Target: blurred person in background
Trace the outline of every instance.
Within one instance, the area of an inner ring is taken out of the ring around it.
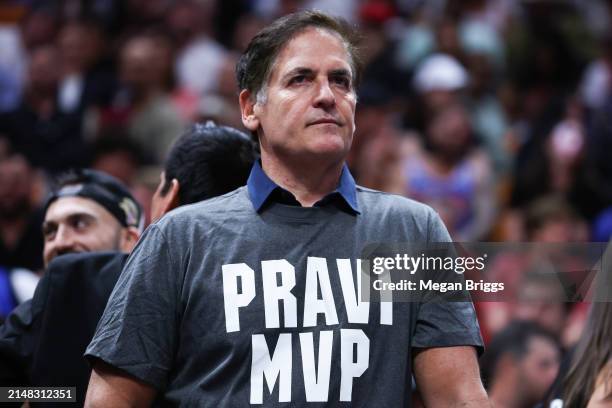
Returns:
[[[389,103],[395,105],[396,110],[405,110],[405,96],[412,93],[409,79],[409,71],[396,61],[398,43],[393,37],[390,26],[397,16],[396,4],[390,1],[364,1],[357,9],[359,19],[358,23],[361,31],[361,53],[364,63],[363,84],[374,85],[385,89]]]
[[[612,301],[600,301],[592,303],[588,322],[574,353],[570,367],[563,384],[563,405],[551,403],[550,408],[567,407],[608,408],[612,406]]]
[[[178,85],[189,90],[199,98],[209,93],[217,90],[219,74],[226,56],[226,50],[213,37],[213,25],[212,20],[215,14],[216,4],[211,1],[202,1],[188,0],[173,3],[168,12],[165,23],[176,42],[177,55],[174,64]]]
[[[565,113],[550,129],[546,135],[533,150],[530,157],[524,160],[521,165],[517,168],[513,199],[514,204],[519,206],[546,195],[557,194],[562,196],[584,215],[589,217],[593,215],[589,202],[592,198],[588,192],[591,190],[586,171],[588,164],[586,157],[587,134],[584,126],[583,109],[579,101],[575,98],[566,100]]]
[[[554,380],[558,370],[560,358],[560,350],[556,337],[533,322],[516,321],[511,323],[494,337],[480,359],[481,371],[485,387],[494,406],[501,408],[533,408],[543,397]]]
[[[50,2],[39,2],[42,4],[25,6],[25,13],[20,22],[21,39],[23,46],[26,50],[30,51],[37,47],[48,44],[54,40],[60,25],[60,13],[58,7]]]
[[[447,105],[445,101],[443,105],[436,104],[438,110],[428,124],[422,145],[413,140],[411,149],[407,149],[401,168],[404,181],[404,194],[408,197],[427,203],[437,210],[454,240],[461,241],[475,241],[484,239],[490,231],[495,215],[496,199],[492,178],[492,168],[489,159],[484,152],[475,145],[469,114],[461,105],[455,104]],[[445,97],[437,101],[441,103]]]
[[[209,92],[201,96],[198,101],[198,108],[196,114],[196,122],[202,122],[212,120],[218,123],[240,129],[243,128],[239,107],[235,104],[236,83],[234,70],[239,56],[234,53],[229,52],[224,55],[221,66],[218,73],[218,81],[214,91]]]
[[[56,42],[60,53],[61,67],[61,78],[58,91],[58,100],[60,109],[67,113],[77,111],[83,114],[88,107],[108,104],[112,95],[118,85],[106,56],[106,36],[99,22],[92,18],[81,18],[69,20],[62,25],[59,31]]]
[[[588,229],[585,220],[561,194],[553,194],[540,197],[534,201],[525,209],[522,221],[525,235],[525,240],[531,242],[555,243],[572,242],[584,242],[588,240]]]
[[[601,107],[588,112],[587,131],[585,141],[583,165],[583,176],[577,181],[584,184],[582,195],[581,208],[583,213],[589,218],[595,218],[612,205],[612,161],[609,154],[612,150],[612,130],[608,121],[612,112],[612,90],[608,90],[608,94]]]
[[[34,200],[32,189],[35,184],[35,171],[21,154],[11,154],[0,160],[0,266],[21,267],[35,271],[39,271],[43,265],[41,256],[43,244],[40,228],[44,214]]]
[[[0,20],[0,112],[11,111],[18,107],[24,90],[30,50],[53,41],[59,23],[57,13],[52,4],[40,4],[35,7],[27,7],[5,2],[7,7]]]
[[[359,90],[359,103],[356,113],[356,127],[354,140],[347,161],[353,175],[360,185],[382,191],[403,194],[403,189],[400,167],[401,163],[401,143],[404,132],[397,128],[395,111],[391,93],[386,87],[376,82],[369,82],[362,85]]]
[[[51,45],[42,45],[31,50],[26,86],[20,104],[16,109],[0,114],[0,132],[6,135],[16,151],[22,153],[33,166],[42,168],[51,173],[56,173],[71,167],[78,167],[85,164],[87,150],[81,136],[81,123],[79,114],[62,112],[58,104],[58,86],[60,78],[61,59],[56,48]]]
[[[610,262],[612,258],[612,246],[608,245],[599,263],[600,268],[593,281],[588,299],[591,303],[587,323],[575,348],[566,356],[556,381],[544,401],[543,408],[571,408],[575,407],[598,408],[607,408],[612,407],[612,303],[610,297],[612,290],[612,271]]]
[[[488,339],[504,328],[511,320],[519,318],[537,321],[560,338],[565,348],[571,346],[576,340],[575,334],[580,328],[585,316],[585,311],[581,303],[572,308],[567,296],[556,277],[559,272],[554,266],[561,266],[563,272],[588,270],[591,265],[586,265],[563,252],[565,243],[584,242],[588,239],[588,229],[585,222],[561,196],[553,195],[536,200],[525,210],[521,235],[530,246],[518,246],[516,254],[510,251],[490,260],[487,279],[505,283],[504,293],[509,302],[478,302],[478,313],[484,335]],[[573,276],[563,273],[569,279],[580,283],[581,276]],[[561,248],[561,258],[553,252]],[[555,279],[546,278],[547,273]]]
[[[103,172],[112,176],[123,182],[127,186],[131,188],[135,185],[140,171],[146,159],[144,154],[138,145],[128,138],[125,131],[117,129],[98,138],[92,145],[92,155],[91,168]]]
[[[138,34],[128,39],[120,48],[119,59],[121,88],[114,97],[111,106],[101,111],[98,120],[98,133],[109,127],[125,126],[130,138],[140,146],[152,159],[154,163],[161,163],[176,137],[182,133],[185,123],[170,98],[169,81],[172,75],[171,66],[172,46],[167,37],[159,34]]]
[[[563,284],[554,270],[544,270],[547,268],[543,267],[536,270],[527,272],[523,277],[518,287],[517,294],[517,302],[511,310],[510,320],[530,321],[539,325],[557,338],[563,348],[566,350],[568,345],[564,342],[563,333],[571,305],[565,291]]]
[[[458,31],[459,28],[457,18],[454,12],[446,11],[435,27],[435,34],[437,46],[436,48],[438,53],[447,55],[458,60],[462,60],[462,51]]]
[[[38,206],[32,194],[35,183],[35,172],[24,157],[18,154],[10,154],[6,157],[0,158],[0,320],[4,319],[15,306],[31,298],[38,281],[38,273],[42,268],[42,253],[43,243],[40,227],[43,217],[43,211]]]
[[[469,73],[470,80],[467,91],[467,105],[469,109],[475,132],[479,135],[481,144],[491,159],[496,174],[506,176],[510,169],[512,157],[507,146],[506,134],[509,128],[504,110],[498,96],[498,89],[504,64],[504,45],[500,36],[491,25],[478,20],[471,16],[463,19],[459,27],[459,37],[466,67]]]
[[[458,60],[447,54],[438,53],[428,56],[416,68],[412,81],[412,85],[416,92],[415,107],[411,116],[406,118],[406,125],[423,133],[431,120],[441,111],[450,106],[461,102],[461,98],[469,82],[468,73]]]

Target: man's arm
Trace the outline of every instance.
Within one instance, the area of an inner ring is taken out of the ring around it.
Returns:
[[[119,408],[126,407],[147,407],[151,405],[155,397],[156,391],[153,387],[133,377],[118,369],[98,360],[94,365],[90,379],[85,402],[85,407],[115,407]]]
[[[488,398],[481,381],[475,348],[469,346],[458,346],[454,347],[442,347],[421,349],[414,355],[414,375],[424,403],[426,407],[491,407]]]

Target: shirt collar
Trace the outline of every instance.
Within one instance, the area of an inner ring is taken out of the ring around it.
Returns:
[[[258,161],[256,161],[253,166],[247,182],[247,187],[250,199],[255,210],[259,212],[274,190],[280,187],[266,175]],[[361,213],[357,202],[356,185],[355,181],[346,165],[344,163],[338,186],[334,191],[327,196],[335,193],[339,194],[352,210],[357,214]]]

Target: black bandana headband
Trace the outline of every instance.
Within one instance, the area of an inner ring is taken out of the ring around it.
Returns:
[[[75,182],[67,184],[51,193],[45,204],[45,213],[50,204],[59,198],[76,196],[90,199],[101,205],[115,217],[123,227],[137,227],[140,232],[144,224],[144,220],[142,208],[136,201],[128,190],[117,179],[99,171],[85,169],[77,172]]]

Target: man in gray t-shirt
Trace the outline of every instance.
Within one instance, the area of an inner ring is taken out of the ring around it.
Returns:
[[[361,297],[360,255],[366,245],[373,242],[443,242],[451,240],[436,213],[414,201],[356,186],[344,162],[352,141],[356,100],[355,88],[360,68],[350,30],[342,22],[317,12],[301,12],[281,18],[260,32],[252,41],[237,66],[243,124],[259,137],[262,163],[255,163],[246,186],[222,196],[173,211],[146,231],[127,263],[86,354],[94,365],[87,397],[87,406],[124,406],[153,403],[195,406],[320,406],[393,407],[410,406],[412,373],[427,406],[488,406],[487,398],[479,379],[475,348],[482,345],[472,303],[417,302],[365,302]]]

